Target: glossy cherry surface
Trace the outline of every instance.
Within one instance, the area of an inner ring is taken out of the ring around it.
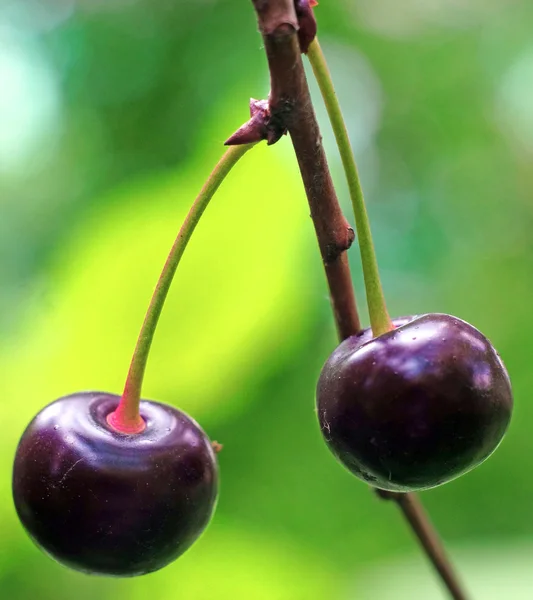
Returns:
[[[392,491],[412,491],[434,487],[451,480],[480,464],[496,449],[509,425],[513,403],[510,382],[505,368],[499,356],[487,338],[471,325],[457,318],[442,314],[427,314],[394,320],[395,330],[373,339],[371,329],[347,339],[330,356],[321,373],[317,390],[317,409],[322,434],[333,454],[355,475],[376,487]]]
[[[13,476],[13,497],[19,517],[30,536],[44,551],[63,564],[87,573],[115,576],[135,576],[158,570],[182,554],[196,539],[208,524],[216,503],[218,480],[216,460],[209,440],[202,430],[190,417],[172,407],[150,401],[141,401],[140,412],[147,424],[144,432],[133,435],[118,433],[108,425],[106,418],[117,406],[120,397],[104,393],[86,392],[62,398],[44,408],[34,419],[23,434],[16,453]]]

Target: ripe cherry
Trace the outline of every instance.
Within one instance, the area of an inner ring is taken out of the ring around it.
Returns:
[[[323,367],[317,387],[317,409],[322,433],[333,454],[355,475],[379,489],[404,492],[431,488],[452,480],[483,462],[499,445],[509,425],[513,403],[510,382],[505,368],[499,356],[487,338],[471,325],[457,318],[442,314],[427,314],[394,320],[395,329],[375,338],[369,329],[342,342]]]
[[[198,424],[184,413],[164,404],[140,400],[146,366],[157,325],[176,270],[193,232],[210,200],[232,167],[254,144],[229,148],[215,167],[193,204],[171,249],[153,293],[134,351],[122,396],[96,392],[79,393],[62,398],[44,408],[31,422],[22,436],[16,453],[13,474],[13,498],[20,520],[33,540],[46,552],[63,564],[87,573],[117,576],[143,575],[160,569],[182,554],[198,537],[208,524],[216,503],[218,483],[218,468],[211,443]]]
[[[63,564],[87,573],[117,576],[141,575],[160,569],[181,555],[200,535],[210,520],[216,502],[218,478],[216,460],[210,441],[197,423],[176,408],[150,401],[140,401],[140,414],[146,424],[142,432],[133,434],[120,433],[108,423],[108,418],[118,406],[120,398],[111,394],[86,392],[64,397],[44,408],[31,422],[22,436],[16,453],[13,476],[13,497],[19,517],[30,536],[44,551]]]

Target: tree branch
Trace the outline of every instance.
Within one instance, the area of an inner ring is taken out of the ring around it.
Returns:
[[[271,76],[270,121],[276,130],[287,129],[292,140],[308,200],[325,269],[338,332],[341,340],[360,332],[360,327],[346,251],[354,240],[354,233],[341,211],[331,177],[302,62],[300,48],[297,35],[298,27],[294,0],[252,0],[258,16],[259,28],[263,36]],[[438,535],[428,519],[419,500],[411,494],[377,492],[383,498],[394,500],[402,511],[428,557],[433,564],[454,600],[467,600],[443,548]]]
[[[437,532],[431,522],[419,498],[414,494],[410,493],[406,494],[376,490],[377,494],[384,499],[395,501],[400,509],[430,561],[454,600],[468,600],[466,593],[462,588],[461,584],[455,572]]]
[[[295,4],[292,0],[252,0],[258,17],[259,29],[263,36],[275,34],[278,29],[283,26],[289,26],[296,32],[298,28],[298,21]]]
[[[343,339],[359,331],[360,327],[346,251],[354,241],[354,230],[347,221],[341,211],[331,177],[312,104],[302,63],[299,44],[295,27],[287,24],[291,15],[278,10],[279,20],[277,27],[271,19],[267,28],[271,33],[264,35],[265,47],[271,72],[270,123],[273,128],[288,129],[295,151],[306,191],[327,278],[339,336]],[[288,1],[293,13],[295,7]],[[279,8],[282,2],[277,2]]]

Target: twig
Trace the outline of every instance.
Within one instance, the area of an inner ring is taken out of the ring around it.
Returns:
[[[342,214],[330,174],[303,67],[297,34],[298,24],[294,0],[252,0],[257,13],[259,28],[263,36],[271,77],[270,114],[273,122],[279,121],[279,129],[287,128],[293,144],[307,196],[326,273],[339,336],[342,340],[361,331],[346,252],[353,240],[353,231]],[[378,492],[381,497],[394,500],[399,506],[428,557],[432,562],[454,600],[467,600],[444,550],[438,535],[428,519],[419,500],[412,494],[399,494]]]
[[[290,0],[265,1],[255,0],[254,4],[258,10],[260,27],[263,34],[271,75],[270,116],[271,126],[275,127],[277,122],[282,124],[281,129],[288,129],[297,156],[324,265],[339,336],[343,339],[358,332],[361,328],[358,316],[346,251],[354,241],[354,231],[345,218],[340,208],[328,166],[317,121],[314,112],[301,59],[299,43],[296,33],[297,23],[294,5]],[[281,10],[284,4],[286,10]]]
[[[411,528],[435,569],[454,600],[469,600],[459,581],[438,534],[431,522],[420,500],[415,494],[390,492],[382,490],[376,490],[377,494],[383,499],[395,501],[405,517]]]

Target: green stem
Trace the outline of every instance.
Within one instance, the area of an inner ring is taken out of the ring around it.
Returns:
[[[377,261],[361,185],[353,151],[351,145],[339,102],[336,94],[331,76],[323,52],[316,38],[311,44],[307,55],[309,59],[326,107],[339,150],[348,184],[354,212],[362,265],[371,325],[374,336],[378,336],[393,329],[392,323],[387,310],[379,273]]]
[[[192,206],[171,249],[155,289],[140,332],[129,370],[121,400],[116,410],[108,416],[108,422],[115,429],[124,433],[139,433],[146,427],[139,411],[142,383],[151,346],[157,325],[176,270],[189,241],[200,219],[213,196],[233,167],[238,161],[255,143],[230,147],[225,153],[210,175]]]

